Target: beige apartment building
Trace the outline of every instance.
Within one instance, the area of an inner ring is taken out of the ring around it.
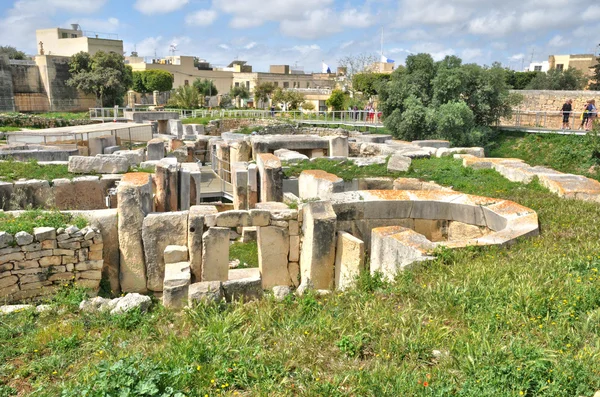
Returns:
[[[586,75],[592,76],[593,72],[590,68],[594,66],[597,62],[595,54],[576,54],[574,55],[550,55],[548,61],[549,65],[549,69],[567,70],[568,69],[577,69],[581,71]]]
[[[91,37],[87,36],[81,29],[78,24],[73,24],[71,29],[59,28],[46,29],[36,30],[36,38],[38,51],[38,55],[48,55],[69,57],[81,51],[86,52],[92,55],[100,51],[123,54],[123,41],[112,38],[102,38],[95,34],[91,34]]]

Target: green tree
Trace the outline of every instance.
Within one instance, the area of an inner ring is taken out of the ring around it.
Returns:
[[[104,106],[122,104],[123,98],[127,91],[133,85],[133,75],[131,67],[125,64],[123,55],[112,52],[108,53],[101,51],[91,56],[85,52],[80,52],[72,57],[69,64],[71,76],[67,81],[67,85],[77,88],[88,94],[94,94],[101,105]]]
[[[134,71],[132,74],[132,87],[131,87],[135,92],[140,93],[147,93],[147,90],[144,84],[143,73],[145,72],[141,71]]]
[[[256,85],[254,89],[254,98],[257,104],[260,103],[264,104],[268,104],[268,100],[275,90],[275,85],[271,82],[264,82]]]
[[[535,77],[542,72],[531,71],[527,71],[523,72],[505,69],[506,77],[506,82],[512,89],[519,90],[524,90]]]
[[[326,102],[327,106],[331,107],[334,111],[340,111],[344,109],[345,102],[346,100],[347,94],[341,90],[337,89],[336,89],[334,90],[333,90],[330,96],[327,100]]]
[[[435,133],[437,137],[453,142],[456,146],[467,146],[478,143],[472,141],[469,133],[475,126],[475,118],[473,112],[465,102],[459,101],[444,103],[432,112],[433,118],[431,125],[435,126]]]
[[[355,74],[352,79],[352,86],[353,90],[360,92],[369,97],[373,96],[378,94],[382,84],[386,83],[390,80],[391,76],[390,74],[378,73],[366,72]]]
[[[18,50],[14,47],[10,46],[0,46],[0,56],[3,55],[7,55],[9,59],[20,60],[24,60],[28,58],[26,54],[23,52]]]
[[[589,90],[600,90],[600,58],[599,56],[596,60],[597,63],[592,67],[590,69],[592,70],[593,74],[592,81],[589,85]]]
[[[177,88],[169,101],[169,105],[175,107],[182,109],[194,109],[198,108],[199,99],[199,95],[197,90],[190,86],[181,86]]]
[[[244,86],[240,85],[241,86],[234,86],[230,91],[230,96],[234,98],[238,97],[242,99],[246,99],[250,98],[250,93],[248,89]]]
[[[583,90],[587,84],[588,79],[580,70],[572,68],[565,70],[550,69],[547,73],[538,73],[530,82],[527,86],[527,89],[538,90]]]
[[[139,71],[133,72],[133,84],[132,88],[137,92],[145,94],[146,93],[150,93],[154,91],[164,92],[169,91],[173,88],[173,75],[167,71],[163,70],[153,69],[154,70]]]
[[[274,92],[272,98],[273,102],[279,104],[283,111],[299,109],[297,108],[304,102],[305,98],[303,94],[297,91],[291,90],[284,90],[278,87]]]
[[[204,104],[206,97],[210,97],[218,95],[218,91],[212,80],[204,79],[197,78],[193,83],[193,87],[198,91],[202,104]]]

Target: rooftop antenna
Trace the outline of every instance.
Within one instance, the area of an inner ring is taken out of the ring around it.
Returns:
[[[384,30],[382,26],[381,33],[381,50],[380,54],[382,59],[383,59],[383,52],[384,34]]]
[[[177,44],[173,43],[174,44],[171,44],[169,48],[171,49],[169,50],[171,54],[171,56],[175,56],[175,52],[177,51]]]

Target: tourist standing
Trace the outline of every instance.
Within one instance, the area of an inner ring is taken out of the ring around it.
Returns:
[[[563,104],[562,108],[563,122],[562,126],[562,130],[566,130],[569,129],[569,122],[570,116],[572,112],[572,101],[571,99],[567,99],[567,101]]]
[[[595,100],[591,99],[589,103],[586,108],[588,116],[588,118],[586,126],[586,131],[590,131],[593,127],[593,125],[594,121],[597,116],[597,110],[595,104]]]
[[[584,106],[584,108],[581,117],[580,116],[581,122],[580,126],[577,130],[581,130],[586,126],[588,119],[587,107],[590,102],[590,100],[588,100]]]

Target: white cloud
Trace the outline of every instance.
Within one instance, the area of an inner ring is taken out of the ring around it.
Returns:
[[[226,44],[219,44],[219,48],[226,50],[228,50],[231,48]]]
[[[261,25],[264,22],[259,19],[255,19],[242,17],[234,17],[230,22],[229,26],[232,28],[237,29],[247,29],[257,27]]]
[[[102,33],[118,33],[122,25],[117,18],[112,17],[107,19],[97,19],[83,18],[75,19],[75,18],[68,20],[65,24],[65,26],[75,23],[79,24],[83,31],[90,31]]]
[[[597,21],[600,17],[600,6],[598,5],[591,5],[581,14],[581,18],[585,21]]]
[[[477,60],[481,58],[483,54],[482,50],[478,48],[464,48],[461,53],[461,57],[464,61],[468,62],[472,62]]]
[[[169,13],[177,10],[181,8],[187,4],[190,0],[135,0],[134,8],[146,15],[159,14]]]
[[[325,9],[321,10],[313,10],[305,14],[306,19],[302,20],[284,20],[280,25],[281,32],[287,36],[305,39],[310,39],[323,38],[329,35],[340,32],[342,30],[341,26],[335,23],[335,15],[330,9]]]
[[[398,10],[400,19],[407,24],[443,25],[448,24],[461,22],[467,20],[471,14],[470,10],[464,7],[455,5],[443,0],[435,0],[425,3],[420,1],[408,0],[404,0]]]
[[[299,52],[303,54],[307,54],[313,51],[317,51],[321,49],[320,45],[315,44],[311,44],[313,45],[301,45],[293,47],[285,50],[290,51],[295,51]]]
[[[568,45],[572,42],[570,41],[572,40],[564,38],[562,35],[555,35],[548,43],[549,46],[554,47],[563,47]]]
[[[257,43],[255,42],[251,42],[249,43],[244,46],[244,49],[249,50],[255,47],[256,47]]]
[[[345,49],[353,45],[355,42],[354,40],[350,40],[350,41],[345,42],[340,45],[341,50],[342,49]]]
[[[509,58],[510,61],[516,61],[524,59],[525,55],[523,53],[519,53],[511,56]]]
[[[354,8],[352,9],[348,9],[343,11],[340,18],[340,23],[345,26],[356,28],[365,28],[370,26],[374,23],[374,19],[372,15],[365,11],[360,11]]]
[[[516,22],[516,18],[514,14],[502,14],[498,12],[493,12],[488,15],[476,18],[470,21],[468,27],[469,32],[473,34],[479,35],[502,36],[506,35],[513,30]]]
[[[185,21],[187,25],[196,26],[209,26],[215,21],[218,16],[217,12],[213,10],[199,10],[186,16]]]

